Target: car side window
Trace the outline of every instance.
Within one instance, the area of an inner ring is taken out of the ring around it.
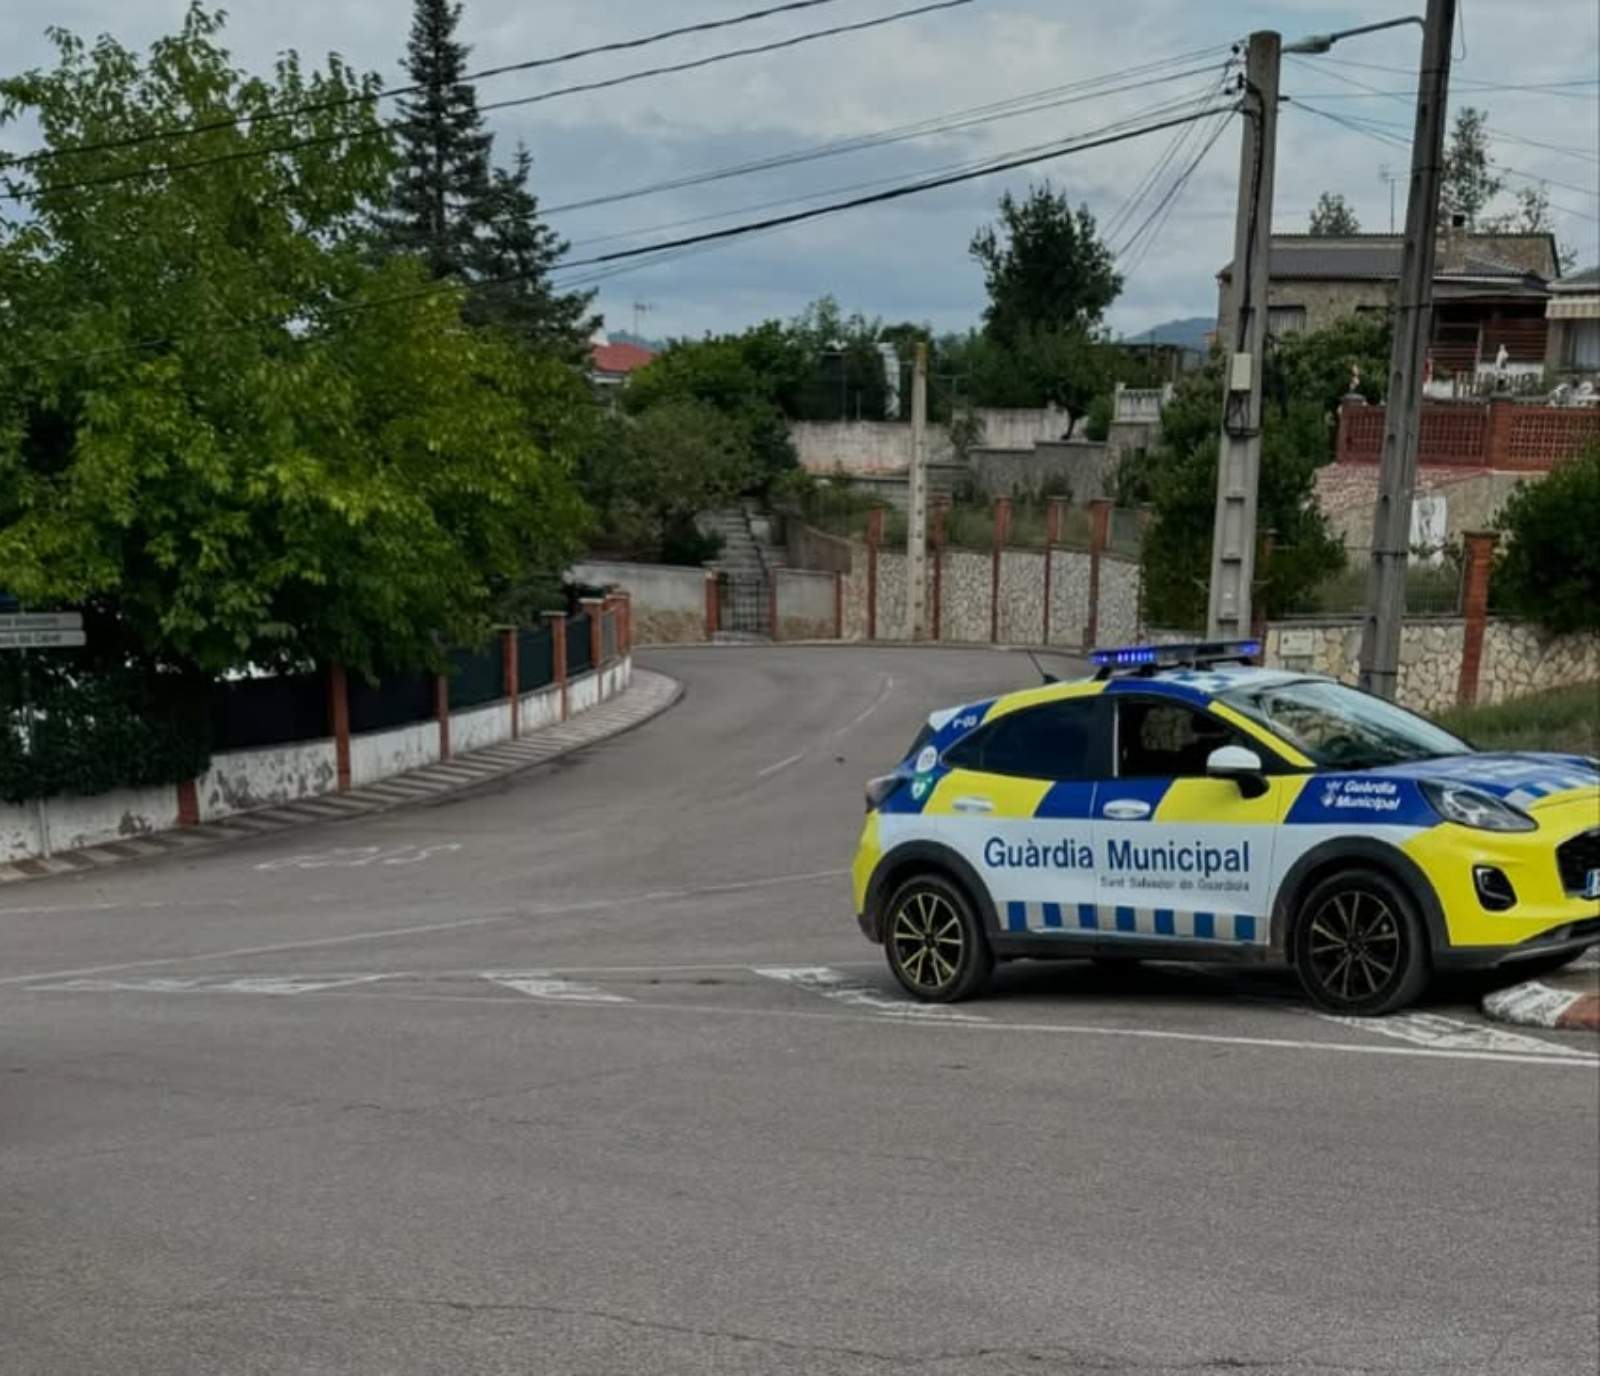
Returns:
[[[1117,702],[1117,776],[1123,778],[1154,777],[1204,777],[1207,759],[1214,750],[1224,745],[1244,745],[1260,753],[1259,748],[1226,723],[1179,702],[1126,698]]]
[[[1099,698],[1089,698],[1048,703],[1015,711],[981,728],[949,749],[943,757],[947,765],[988,773],[1051,780],[1082,780],[1095,777],[1099,755],[1096,723],[1100,719]]]

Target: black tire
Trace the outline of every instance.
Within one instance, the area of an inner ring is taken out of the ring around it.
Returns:
[[[1386,875],[1370,868],[1350,867],[1323,878],[1300,902],[1293,930],[1294,965],[1305,993],[1320,1008],[1345,1015],[1380,1016],[1406,1007],[1422,993],[1430,978],[1431,962],[1426,932],[1410,893]]]
[[[938,1003],[954,1002],[971,997],[985,986],[993,969],[993,955],[974,905],[962,889],[940,874],[930,873],[913,877],[898,888],[886,908],[883,921],[884,947],[890,970],[904,990],[919,1001]]]

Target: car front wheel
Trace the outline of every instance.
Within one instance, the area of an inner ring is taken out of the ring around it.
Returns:
[[[993,956],[973,905],[961,889],[940,875],[930,874],[911,878],[896,891],[888,907],[884,930],[886,955],[890,969],[904,990],[924,1002],[952,1002],[975,995],[986,983],[993,968]]]
[[[1428,982],[1430,965],[1425,932],[1412,899],[1398,884],[1376,870],[1350,868],[1326,877],[1309,892],[1300,906],[1294,930],[1294,962],[1304,990],[1317,1006],[1331,1012],[1362,1016],[1384,1015],[1409,1005],[1420,995]]]

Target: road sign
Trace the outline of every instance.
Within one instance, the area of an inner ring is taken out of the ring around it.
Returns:
[[[83,627],[82,614],[78,612],[59,613],[21,613],[0,615],[0,632],[82,631]]]
[[[83,648],[87,642],[86,634],[80,630],[14,630],[0,629],[0,651],[12,650]]]

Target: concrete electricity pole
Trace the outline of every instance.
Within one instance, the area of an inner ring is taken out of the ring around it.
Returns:
[[[1207,625],[1210,639],[1247,639],[1252,627],[1251,588],[1254,573],[1261,442],[1261,415],[1281,38],[1276,32],[1262,31],[1250,35],[1245,76],[1244,115],[1235,240],[1231,279],[1230,320],[1226,321],[1228,354],[1219,458]]]
[[[1395,697],[1420,424],[1426,350],[1430,339],[1437,221],[1452,40],[1457,0],[1427,0],[1406,226],[1392,349],[1366,611],[1360,659],[1360,685],[1389,700]]]
[[[926,638],[926,586],[927,477],[926,456],[927,391],[927,344],[919,340],[916,349],[913,380],[907,535],[907,591],[908,637],[916,642]]]

